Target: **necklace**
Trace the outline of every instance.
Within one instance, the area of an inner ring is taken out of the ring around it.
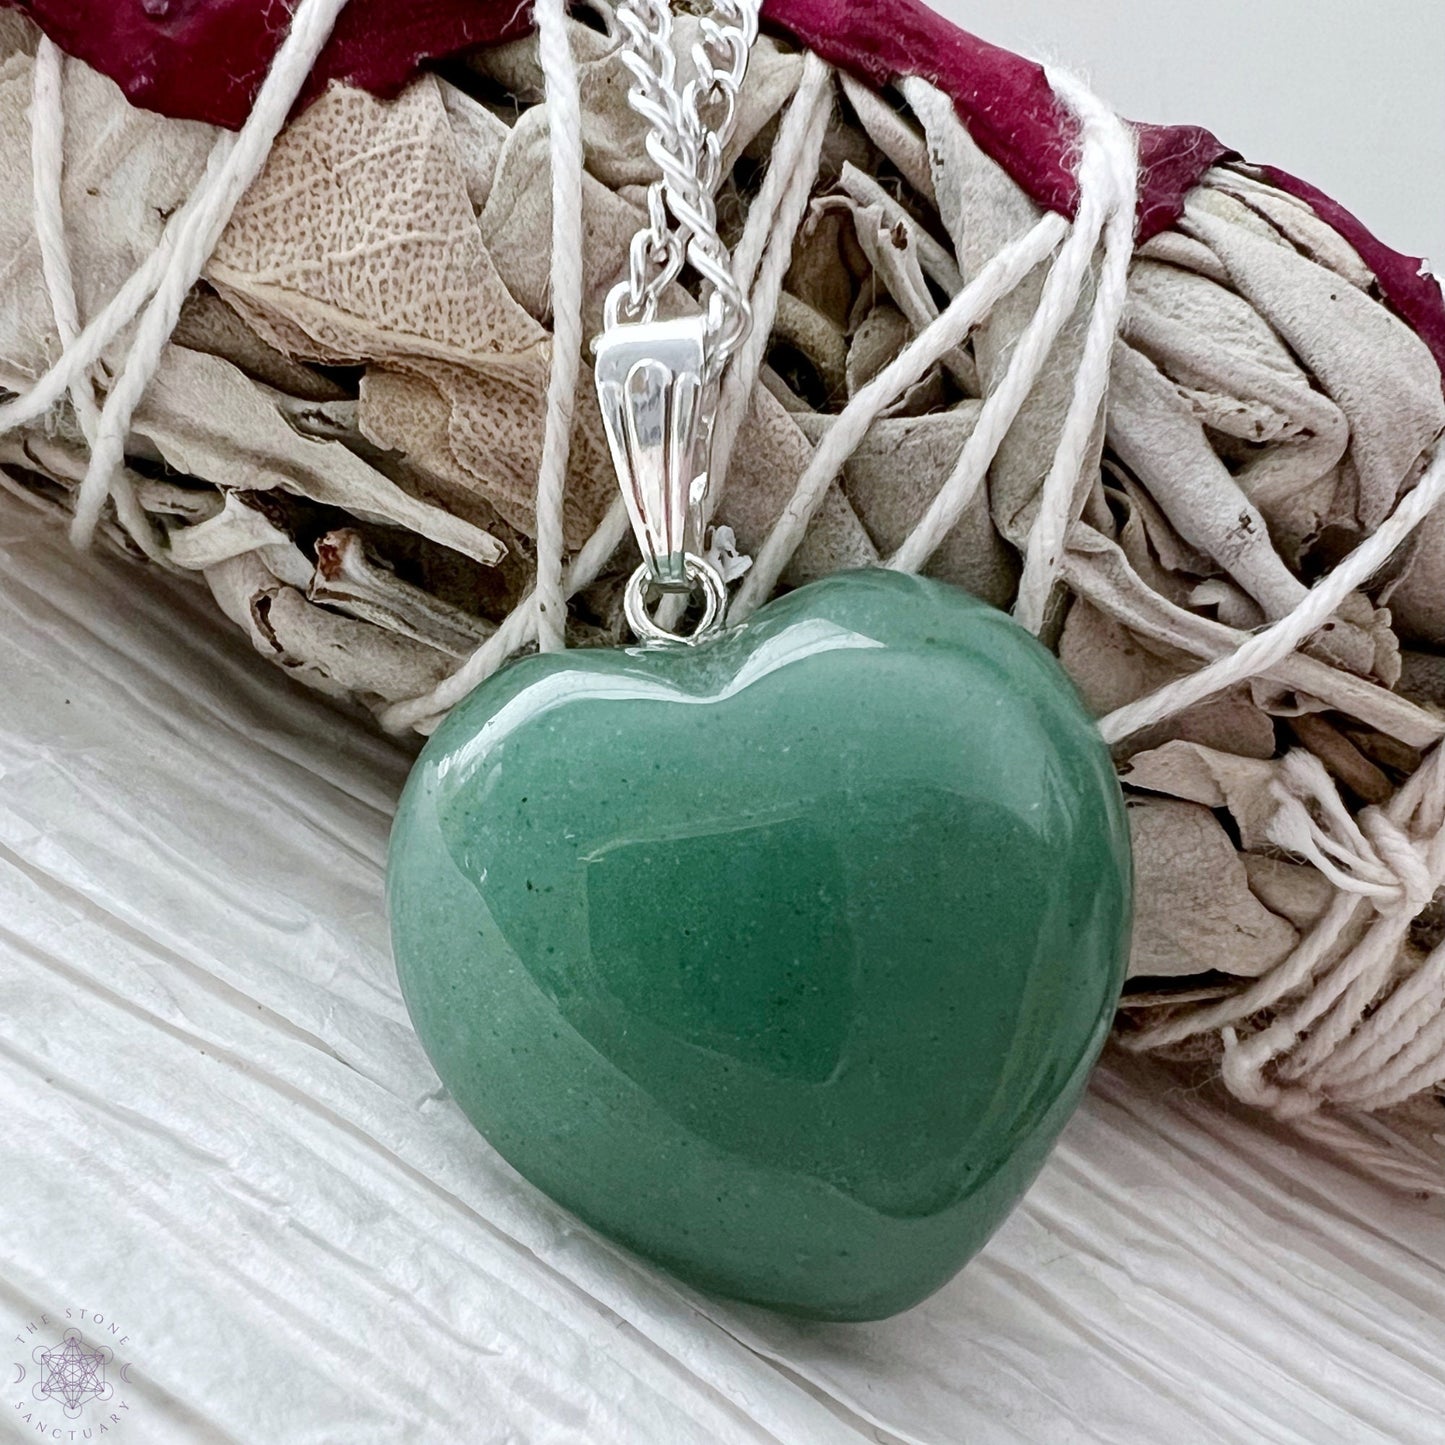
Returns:
[[[702,641],[720,628],[727,597],[721,575],[696,549],[709,478],[706,464],[722,372],[751,327],[748,304],[733,276],[728,252],[718,233],[714,195],[758,23],[758,0],[719,0],[701,22],[703,38],[693,55],[696,76],[680,89],[676,83],[671,10],[665,0],[628,0],[615,13],[625,39],[619,57],[634,79],[629,100],[650,126],[647,149],[661,169],[648,191],[648,220],[632,238],[628,274],[607,296],[604,331],[595,344],[597,395],[628,513],[643,559],[624,591],[625,617],[637,638],[651,642]],[[679,596],[701,591],[703,615],[688,640],[655,622],[645,608],[649,589]],[[657,321],[660,301],[688,261],[707,287],[707,303],[701,314]]]
[[[667,4],[627,0],[617,8],[621,53],[659,174],[595,349],[598,398],[642,560],[625,591],[636,646],[546,653],[517,661],[465,698],[428,743],[407,785],[393,834],[387,892],[398,975],[414,1024],[444,1083],[487,1139],[530,1180],[598,1229],[701,1288],[819,1319],[874,1319],[910,1306],[946,1282],[981,1245],[1031,1181],[1080,1095],[1110,1025],[1127,955],[1131,859],[1121,797],[1106,748],[1052,655],[1006,616],[948,585],[883,569],[836,575],[797,589],[727,629],[725,584],[700,547],[718,383],[750,323],[715,221],[714,191],[757,23],[756,0],[714,0],[687,85],[677,84]],[[688,266],[704,284],[693,314],[660,316]],[[650,608],[658,597],[699,601],[688,636]]]

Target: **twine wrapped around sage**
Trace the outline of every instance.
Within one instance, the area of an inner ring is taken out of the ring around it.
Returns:
[[[1081,127],[1078,217],[1045,213],[975,141],[945,94],[916,77],[885,97],[794,45],[764,37],[748,74],[719,210],[761,323],[729,376],[719,431],[726,472],[710,542],[743,615],[773,592],[839,568],[888,563],[952,580],[1016,614],[1055,647],[1114,745],[1135,837],[1139,911],[1119,1037],[1124,1046],[1217,1064],[1239,1098],[1294,1119],[1414,1104],[1413,1135],[1431,1137],[1445,1066],[1445,587],[1445,399],[1432,350],[1386,303],[1362,254],[1314,208],[1244,162],[1217,164],[1188,195],[1181,220],[1135,249],[1132,132],[1066,75],[1049,77]],[[195,221],[251,138],[133,108],[110,80],[59,53],[28,21],[0,10],[0,387],[0,483],[154,565],[196,576],[259,651],[305,683],[367,707],[392,731],[427,730],[465,690],[533,640],[554,308],[564,303],[553,237],[577,237],[568,278],[590,337],[638,222],[651,168],[619,74],[609,7],[598,0],[560,31],[581,114],[558,109],[557,70],[530,36],[479,51],[385,100],[337,83],[279,132],[255,181],[217,210],[214,245]],[[585,365],[578,365],[568,444],[553,443],[565,560],[568,645],[621,641],[620,589],[633,564]],[[580,125],[586,156],[575,215],[554,215],[561,125]],[[205,270],[172,318],[141,309],[188,244]],[[1445,1180],[1399,1153],[1378,1165],[1403,1183]],[[136,355],[154,341],[154,371],[129,388]],[[681,18],[682,64],[698,21]]]

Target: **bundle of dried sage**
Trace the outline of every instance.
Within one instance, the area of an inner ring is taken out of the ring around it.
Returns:
[[[258,650],[312,686],[380,711],[426,696],[502,625],[531,586],[536,478],[550,360],[548,107],[534,40],[522,38],[418,78],[391,102],[336,84],[286,128],[220,241],[134,420],[125,455],[132,490],[163,541],[159,564],[197,576]],[[1225,1056],[1225,1076],[1244,1098],[1297,1115],[1325,1103],[1375,1109],[1435,1088],[1424,1036],[1445,999],[1427,964],[1445,932],[1428,850],[1445,819],[1432,751],[1445,733],[1445,514],[1438,513],[1307,645],[1283,663],[1121,741],[1116,753],[1135,829],[1139,908],[1124,1040],[1184,1057]],[[1313,582],[1389,516],[1445,429],[1440,369],[1427,346],[1380,298],[1375,275],[1338,229],[1248,164],[1217,165],[1189,195],[1181,222],[1138,248],[1089,473],[1080,480],[1050,640],[1091,706],[1103,715],[1229,651],[1250,631],[1292,612]],[[762,543],[839,412],[1040,210],[971,137],[947,96],[916,78],[888,97],[837,77],[819,169],[717,516],[717,538],[738,570]],[[924,513],[953,468],[1037,303],[1042,268],[892,404],[836,478],[781,579],[787,585],[889,555]],[[132,108],[112,83],[73,59],[64,65],[64,210],[81,320],[94,315],[150,253],[204,170],[216,131]],[[1088,310],[1082,302],[972,503],[925,568],[1006,608],[1070,398]],[[0,11],[0,386],[22,393],[63,349],[37,237],[30,126],[37,32]],[[592,332],[640,218],[650,167],[616,67],[606,5],[571,25],[584,105],[586,323]],[[800,51],[765,36],[750,69],[719,209],[732,240],[740,234],[804,63]],[[87,459],[81,419],[68,405],[0,438],[0,482],[63,514]],[[593,535],[615,491],[595,406],[577,406],[564,520],[569,549]],[[625,549],[573,598],[568,640],[579,646],[620,639],[620,585],[633,565]],[[1415,978],[1390,1051],[1356,1027]],[[119,337],[92,377],[102,393],[128,339]],[[138,549],[110,514],[103,532],[122,551]],[[683,17],[678,38],[684,58],[697,22]]]

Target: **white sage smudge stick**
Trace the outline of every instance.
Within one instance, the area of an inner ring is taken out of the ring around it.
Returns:
[[[740,617],[775,591],[838,568],[886,562],[950,579],[1017,613],[1058,650],[1113,741],[1135,828],[1140,908],[1120,1036],[1127,1046],[1215,1064],[1237,1096],[1299,1122],[1408,1188],[1434,1178],[1426,1106],[1445,1085],[1445,760],[1445,473],[1441,376],[1426,346],[1380,300],[1361,256],[1307,206],[1239,164],[1207,173],[1176,228],[1131,251],[1135,169],[1129,131],[1065,74],[1051,82],[1083,124],[1078,221],[1042,213],[972,140],[946,97],[914,78],[898,104],[765,36],[750,67],[718,204],[760,325],[725,380],[718,441],[727,476],[712,518]],[[112,84],[51,49],[13,15],[0,34],[0,246],[9,260],[0,324],[0,485],[88,524],[117,549],[199,577],[256,648],[311,685],[370,707],[390,728],[428,730],[465,691],[539,637],[536,591],[548,598],[547,645],[617,641],[626,532],[578,338],[596,333],[652,175],[614,66],[615,38],[550,8],[545,35],[486,50],[386,101],[336,85],[283,129],[213,245],[146,386],[121,393],[141,310],[217,211],[217,177],[238,175],[232,136],[132,109]],[[1384,1109],[1404,1119],[1391,1147],[1346,1126],[1351,1111]],[[101,493],[89,450],[108,412]],[[697,20],[681,15],[676,36],[684,66]],[[674,311],[697,303],[674,285]]]

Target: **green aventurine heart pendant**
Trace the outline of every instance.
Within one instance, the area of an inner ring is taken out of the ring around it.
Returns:
[[[404,794],[392,839],[389,896],[397,970],[411,1015],[442,1080],[479,1129],[522,1174],[597,1228],[701,1288],[814,1318],[867,1320],[906,1309],[945,1283],[985,1241],[1029,1183],[1077,1101],[1105,1037],[1124,974],[1130,907],[1130,853],[1122,800],[1106,750],[1055,659],[1006,616],[946,585],[888,571],[832,576],[771,603],[744,626],[696,646],[551,653],[517,662],[465,699],[427,745]]]

